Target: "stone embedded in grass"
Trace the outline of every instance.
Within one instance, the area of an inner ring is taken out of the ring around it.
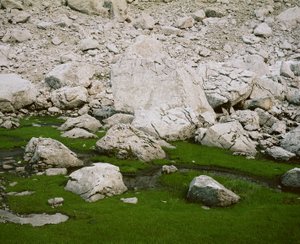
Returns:
[[[231,191],[226,188],[218,182],[214,180],[214,179],[210,177],[205,175],[200,175],[202,176],[195,177],[190,184],[188,192],[187,197],[190,201],[196,202],[200,202],[208,206],[215,206],[224,207],[229,206],[238,202],[240,197]]]
[[[91,133],[84,129],[80,128],[74,128],[70,130],[65,132],[61,135],[62,137],[73,138],[86,138],[84,139],[91,138],[98,138],[97,136]]]
[[[61,197],[56,197],[54,198],[48,199],[48,204],[53,208],[58,207],[63,205],[64,201],[65,200]]]
[[[122,176],[119,170],[119,167],[106,163],[96,163],[91,166],[82,168],[72,173],[68,182],[65,189],[79,195],[84,199],[89,202],[94,202],[104,198],[107,196],[119,195],[128,190],[123,181]]]
[[[66,175],[67,173],[67,169],[65,168],[49,168],[48,170],[47,168],[45,172],[46,176],[51,176],[62,175]]]
[[[125,203],[133,204],[137,204],[138,202],[138,198],[134,197],[130,198],[121,198],[120,200]]]
[[[25,149],[24,160],[30,164],[33,169],[39,169],[56,168],[54,167],[63,168],[83,166],[83,162],[77,158],[77,155],[60,142],[56,140],[49,138],[37,138],[33,137],[27,145]]]
[[[272,157],[277,160],[280,160],[287,161],[296,156],[296,154],[290,152],[280,147],[274,146],[270,148],[268,148],[266,149],[266,153]]]
[[[107,132],[107,134],[96,143],[97,150],[104,153],[113,154],[120,158],[124,158],[135,157],[143,161],[150,161],[156,159],[163,159],[166,155],[161,146],[162,142],[140,130],[139,130],[132,126],[127,124],[119,124],[110,128]]]
[[[300,168],[293,168],[287,172],[282,176],[281,181],[282,185],[286,186],[287,187],[300,188]]]
[[[87,114],[84,114],[84,115],[74,118],[68,118],[59,128],[59,129],[64,131],[69,130],[75,128],[80,128],[85,129],[89,131],[94,133],[97,132],[102,125],[101,125],[100,121],[93,117]]]
[[[163,165],[162,168],[162,173],[169,174],[174,173],[178,171],[177,167],[173,165]]]

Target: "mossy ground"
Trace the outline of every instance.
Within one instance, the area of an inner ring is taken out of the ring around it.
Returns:
[[[296,194],[281,192],[245,180],[198,171],[190,171],[160,176],[160,184],[159,188],[136,191],[130,191],[122,195],[109,198],[93,203],[87,203],[78,196],[63,189],[68,179],[63,176],[48,177],[44,176],[33,176],[29,178],[23,178],[7,174],[1,175],[9,182],[19,182],[15,187],[7,187],[6,191],[19,191],[28,190],[35,191],[34,195],[21,197],[9,196],[7,202],[11,210],[21,214],[36,213],[53,213],[60,212],[70,216],[70,221],[57,225],[50,225],[36,228],[26,225],[0,224],[0,243],[70,243],[74,242],[85,243],[221,243],[299,243],[300,233],[300,197]],[[205,147],[187,142],[175,142],[176,149],[167,149],[168,159],[145,163],[134,159],[122,160],[104,155],[95,155],[93,147],[98,139],[81,140],[72,140],[60,137],[60,133],[53,125],[58,125],[63,122],[55,118],[40,117],[22,120],[20,128],[12,130],[0,129],[1,149],[8,149],[24,147],[32,136],[50,137],[60,141],[73,150],[91,154],[91,161],[109,162],[119,166],[122,172],[135,172],[157,165],[166,164],[189,165],[203,165],[219,167],[269,179],[275,179],[288,170],[299,165],[280,162],[274,162],[266,159],[250,160],[237,156],[232,156],[230,152],[214,148]],[[202,209],[200,204],[188,203],[185,199],[189,183],[194,177],[201,174],[210,175],[242,197],[238,204],[228,208],[213,208],[209,210]],[[56,209],[51,208],[47,203],[48,198],[62,197],[66,200],[63,206]],[[120,197],[132,197],[137,196],[139,200],[137,205],[124,204],[120,201]],[[33,124],[42,124],[42,127],[32,127]],[[102,136],[105,132],[99,132],[98,137]]]

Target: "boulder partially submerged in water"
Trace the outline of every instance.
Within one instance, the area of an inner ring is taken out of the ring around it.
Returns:
[[[83,162],[78,159],[77,155],[60,142],[56,140],[49,138],[37,138],[33,137],[26,146],[25,151],[24,160],[29,163],[32,168],[35,169],[60,168],[65,168],[82,166]]]

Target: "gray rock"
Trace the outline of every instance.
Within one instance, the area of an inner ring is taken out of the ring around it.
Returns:
[[[277,160],[287,161],[296,156],[296,154],[290,152],[280,147],[274,146],[270,148],[268,148],[266,149],[266,153],[270,156]]]
[[[79,86],[87,87],[91,85],[91,80],[95,73],[95,69],[94,66],[85,63],[71,62],[67,62],[69,63],[62,64],[57,66],[51,71],[46,75],[45,80],[46,82],[51,88],[56,89],[66,86],[70,86],[74,87]]]
[[[135,28],[146,29],[152,30],[154,28],[155,22],[154,18],[148,14],[147,14],[143,12],[140,16],[140,17],[135,20],[133,24]]]
[[[163,165],[162,168],[162,173],[169,174],[174,173],[178,171],[177,167],[173,165]]]
[[[59,129],[64,131],[69,130],[75,128],[80,128],[85,129],[89,131],[94,133],[97,132],[102,125],[101,125],[100,121],[93,117],[87,114],[85,114],[78,117],[72,118],[68,118],[65,123],[62,124],[59,128]]]
[[[160,142],[153,137],[137,129],[130,125],[123,124],[119,124],[112,127],[108,130],[106,135],[98,141],[97,140],[96,146],[97,150],[104,153],[113,154],[120,158],[136,157],[140,160],[145,161],[150,161],[156,159],[161,159],[166,157],[165,153],[160,146]]]
[[[254,29],[254,33],[256,36],[269,37],[271,36],[273,32],[272,31],[271,27],[266,23],[262,23],[260,24]]]
[[[277,20],[281,23],[287,27],[293,27],[297,26],[297,25],[300,21],[300,7],[296,6],[297,7],[287,9],[281,13],[277,16]]]
[[[64,175],[68,174],[67,173],[67,169],[65,168],[50,168],[45,170],[45,174],[48,176]]]
[[[283,135],[283,138],[280,145],[282,145],[280,146],[290,152],[297,154],[299,157],[300,155],[300,125],[293,130]]]
[[[90,38],[86,38],[88,39],[84,39],[80,41],[79,46],[80,50],[85,51],[89,50],[98,49],[99,45],[98,41],[94,40]]]
[[[17,9],[22,10],[23,8],[22,1],[20,0],[1,0],[1,6],[2,4],[3,8],[8,9]]]
[[[28,41],[29,40],[32,38],[31,32],[27,29],[14,29],[12,30],[7,32],[3,38],[2,39],[3,42],[19,42],[19,43]]]
[[[300,92],[299,88],[288,88],[287,91],[286,98],[289,103],[297,105],[300,105]]]
[[[8,57],[10,50],[10,46],[8,45],[0,45],[0,67],[7,67],[9,66],[9,62]]]
[[[203,20],[206,16],[205,11],[203,10],[199,10],[197,11],[193,13],[192,12],[192,17],[193,17],[195,21],[199,22]]]
[[[280,75],[284,76],[288,78],[294,78],[295,75],[294,74],[292,70],[291,71],[291,67],[290,63],[286,62],[282,62],[280,69]]]
[[[70,87],[66,86],[56,90],[51,93],[51,100],[54,106],[59,108],[62,109],[73,109],[79,107],[80,107],[86,103],[88,99],[88,93],[86,88],[80,86],[76,87]]]
[[[97,136],[91,133],[84,129],[80,128],[74,128],[68,131],[66,131],[60,136],[64,137],[71,138],[98,138]]]
[[[195,177],[190,184],[188,192],[187,197],[190,201],[199,202],[204,204],[208,206],[215,206],[224,207],[229,206],[238,202],[240,197],[231,191],[227,189],[217,181],[210,177],[205,175],[200,175],[202,176]]]
[[[176,27],[181,29],[185,29],[193,27],[195,21],[194,20],[191,16],[186,16],[188,17],[183,17],[177,20],[176,24],[175,25]]]
[[[300,187],[300,168],[293,168],[287,172],[282,176],[281,181],[282,185],[289,187],[298,188]]]
[[[82,166],[83,162],[77,158],[76,154],[70,150],[64,145],[60,142],[53,139],[47,138],[33,138],[27,144],[25,149],[24,160],[29,163],[32,168],[36,169],[59,168],[65,168]]]
[[[233,121],[234,122],[223,123],[214,125],[206,129],[201,128],[197,130],[195,140],[203,145],[212,146],[221,148],[228,149],[235,152],[244,153],[251,155],[256,155],[256,145],[250,138],[247,132],[243,128],[239,122]]]
[[[117,113],[119,114],[115,114],[108,118],[103,120],[104,124],[105,122],[104,128],[110,128],[115,125],[118,124],[131,124],[134,118],[134,116],[130,114],[125,114]]]
[[[12,112],[34,103],[36,99],[37,95],[37,91],[33,84],[30,81],[23,79],[19,76],[15,74],[0,74],[0,111],[5,112]]]
[[[43,226],[49,224],[58,224],[64,222],[66,222],[69,218],[68,216],[58,213],[52,215],[44,214],[46,213],[40,214],[31,214],[26,216],[22,216],[16,215],[8,211],[0,209],[0,221],[9,222],[22,225],[25,224],[29,224],[33,226],[34,227],[38,227]]]
[[[119,168],[113,165],[106,163],[96,163],[91,166],[82,168],[74,172],[70,175],[70,179],[66,185],[65,189],[79,195],[84,199],[89,202],[94,202],[101,199],[105,198],[107,196],[112,196],[121,194],[127,190],[127,187],[124,185],[121,173],[119,172]]]

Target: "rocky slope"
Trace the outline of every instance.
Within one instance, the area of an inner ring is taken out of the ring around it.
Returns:
[[[223,147],[246,155],[255,155],[256,150],[268,153],[275,158],[287,160],[299,156],[299,142],[300,104],[300,6],[297,0],[281,1],[219,0],[129,1],[122,0],[100,1],[61,0],[51,1],[23,0],[1,0],[0,19],[0,109],[0,124],[7,128],[17,126],[13,114],[41,113],[77,115],[89,114],[102,119],[110,116],[117,112],[134,114],[132,125],[154,136],[170,140],[194,138],[201,144]],[[11,85],[22,81],[22,85]]]

